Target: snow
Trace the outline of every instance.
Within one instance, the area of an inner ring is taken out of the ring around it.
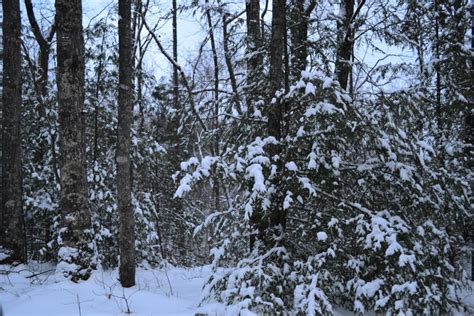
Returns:
[[[317,239],[320,241],[325,241],[328,237],[326,233],[322,231],[321,231],[317,233]]]
[[[367,283],[361,286],[357,289],[357,297],[364,296],[369,298],[373,297],[384,283],[382,279],[377,279],[375,280]]]
[[[187,315],[192,316],[198,313],[210,315],[240,315],[257,315],[249,310],[242,310],[236,306],[225,306],[216,302],[211,302],[200,305],[203,286],[212,272],[210,266],[198,267],[189,269],[174,267],[160,268],[142,267],[137,269],[136,280],[136,286],[126,289],[121,287],[118,281],[118,270],[98,270],[94,272],[89,280],[78,283],[74,283],[63,277],[61,273],[56,272],[57,268],[48,264],[33,264],[27,266],[21,265],[15,267],[0,265],[0,304],[6,316],[12,315],[17,316],[85,315],[89,316],[114,315],[127,315],[127,303],[132,314],[138,316],[168,315],[173,316]],[[363,296],[370,297],[376,293],[383,282],[379,279],[363,284],[358,290],[358,294]],[[392,293],[406,290],[413,294],[417,287],[416,282],[408,282],[392,287]],[[311,298],[326,299],[313,283],[308,290]],[[464,301],[469,307],[474,307],[474,295],[471,290],[465,294]],[[353,315],[354,314],[337,306],[333,311],[335,316]],[[361,311],[365,310],[364,305],[357,299],[354,307]],[[376,301],[378,306],[383,306],[387,303],[388,297]],[[223,250],[214,249],[216,255]],[[311,299],[308,303],[317,303]],[[12,271],[8,275],[4,271]],[[249,286],[248,291],[253,291]]]
[[[329,88],[333,83],[333,79],[330,77],[325,77],[323,81],[323,89]]]
[[[463,301],[465,305],[467,311],[466,313],[460,312],[453,315],[459,316],[467,314],[467,312],[469,312],[468,316],[474,314],[474,282],[470,282],[470,288],[465,290],[465,291],[463,295]]]
[[[93,316],[98,315],[126,315],[127,302],[133,315],[193,315],[197,312],[203,312],[212,315],[223,315],[223,305],[215,303],[199,307],[201,289],[211,270],[209,266],[190,269],[175,268],[161,269],[149,269],[141,268],[137,269],[137,285],[131,288],[125,289],[121,287],[118,281],[118,271],[96,271],[90,279],[76,284],[66,279],[60,274],[54,272],[54,267],[42,265],[35,268],[41,271],[53,270],[32,278],[26,278],[32,274],[31,267],[21,266],[14,268],[7,266],[0,266],[0,271],[12,270],[16,271],[7,275],[0,275],[0,301],[6,315],[24,316],[79,315]]]
[[[292,171],[297,171],[298,169],[296,163],[292,161],[291,161],[287,163],[286,164],[285,166],[287,170]]]
[[[0,247],[0,261],[2,261],[9,257],[10,251],[9,251],[5,249],[1,246]]]
[[[414,280],[414,282],[406,282],[403,284],[397,284],[393,285],[391,292],[392,294],[403,291],[408,290],[411,295],[415,294],[417,290],[417,284]]]
[[[254,179],[254,183],[253,188],[254,191],[262,192],[266,192],[265,179],[263,173],[263,169],[261,165],[259,164],[253,164],[248,167],[247,168],[246,173],[247,171],[247,177],[250,178],[250,177]]]
[[[293,202],[292,195],[293,195],[292,192],[287,192],[287,193],[284,200],[283,209],[285,209],[285,210],[289,208],[290,208],[290,207]]]
[[[307,109],[304,115],[307,117],[310,117],[315,115],[319,113],[328,114],[332,114],[339,113],[344,114],[343,110],[330,103],[326,102],[320,102],[308,108]]]
[[[340,167],[341,161],[341,157],[334,152],[332,154],[331,163],[332,161],[332,166],[336,169],[338,169]]]
[[[315,95],[316,88],[315,87],[311,82],[309,82],[306,84],[305,91],[305,95],[311,94]]]
[[[308,165],[308,169],[312,170],[317,168],[316,158],[317,158],[316,154],[313,152],[311,152],[308,156],[309,160]]]
[[[175,193],[174,197],[182,197],[185,193],[190,191],[191,189],[191,185],[192,179],[191,175],[187,174],[180,180],[180,184],[178,188]]]

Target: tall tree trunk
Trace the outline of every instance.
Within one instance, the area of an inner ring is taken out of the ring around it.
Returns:
[[[56,0],[57,36],[57,74],[59,117],[61,188],[59,205],[61,212],[61,229],[59,239],[60,244],[58,269],[75,281],[82,279],[88,279],[92,271],[96,266],[95,249],[91,221],[91,214],[88,197],[86,170],[85,141],[84,89],[84,45],[82,27],[82,9],[81,0]]]
[[[273,3],[272,32],[270,50],[270,99],[273,99],[276,92],[281,89],[284,85],[283,57],[284,53],[284,33],[286,32],[285,23],[285,15],[286,13],[285,0],[275,0]],[[283,110],[277,100],[277,104],[271,104],[268,116],[268,134],[275,137],[278,141],[281,137],[281,126]]]
[[[440,10],[438,0],[434,0],[434,8],[436,16],[435,17],[435,37],[434,52],[436,60],[435,66],[436,78],[436,113],[438,129],[441,133],[443,129],[443,112],[441,100],[441,89],[442,91],[441,82],[441,69],[440,65],[441,61],[440,56],[440,45],[441,47],[440,38]]]
[[[348,87],[349,76],[352,70],[351,58],[353,49],[354,33],[353,25],[352,25],[354,14],[354,0],[341,0],[340,9],[340,15],[337,22],[338,36],[338,43],[335,69],[336,75],[340,85],[343,89],[347,89]]]
[[[220,154],[219,142],[220,144],[219,125],[219,67],[218,60],[217,51],[212,22],[211,14],[209,9],[206,9],[206,16],[208,24],[210,38],[211,48],[213,58],[214,74],[214,115],[215,117],[214,124],[215,137],[212,151],[216,157]],[[220,192],[219,181],[218,177],[214,177],[213,185],[214,197],[214,206],[217,213],[220,209]],[[208,0],[206,0],[206,5],[208,5]]]
[[[471,40],[470,48],[471,56],[470,70],[468,74],[470,75],[467,81],[467,90],[468,102],[464,120],[464,129],[465,147],[466,145],[465,153],[467,158],[466,164],[468,169],[472,170],[474,166],[474,95],[474,22],[474,5],[471,0]],[[468,239],[471,244],[471,281],[474,281],[474,219],[472,215],[469,221],[470,225],[468,225]]]
[[[22,102],[21,97],[21,29],[19,0],[2,0],[4,18],[3,23],[3,40],[4,52],[3,67],[2,128],[2,152],[1,203],[2,227],[0,232],[3,232],[1,245],[11,252],[7,262],[26,262],[26,246],[22,205],[22,160],[20,123]]]
[[[260,30],[260,0],[246,0],[246,11],[247,17],[246,21],[247,29],[247,56],[248,54],[247,63],[247,94],[246,98],[247,108],[249,110],[253,109],[253,104],[257,99],[256,90],[261,78],[262,65],[263,61],[262,42],[262,36]]]
[[[176,0],[173,0],[172,6],[173,6],[172,22],[173,32],[173,58],[176,64],[178,63],[178,50],[177,27],[177,5]],[[173,64],[173,99],[174,109],[177,110],[179,106],[179,84],[178,69],[175,64],[174,66]]]
[[[135,226],[135,220],[131,200],[131,183],[132,185],[130,156],[131,140],[132,108],[132,76],[133,72],[132,65],[132,42],[131,19],[131,4],[130,0],[119,0],[119,7],[119,85],[118,108],[118,124],[117,151],[116,155],[117,165],[117,183],[118,205],[120,216],[120,260],[119,275],[120,281],[123,287],[130,287],[135,285],[135,236],[134,232]]]
[[[262,37],[260,29],[260,0],[246,0],[246,13],[247,17],[246,21],[247,31],[247,36],[246,40],[247,48],[247,77],[246,100],[247,111],[252,115],[254,108],[254,104],[259,98],[257,91],[259,82],[263,82],[262,78],[262,65],[263,61],[262,48]],[[250,219],[250,226],[258,231],[256,236],[251,234],[249,244],[251,251],[254,247],[257,239],[261,240],[263,238],[262,215],[261,209],[255,208]]]
[[[285,106],[283,102],[280,98],[275,98],[275,94],[284,86],[284,80],[283,61],[285,41],[286,23],[286,0],[273,0],[272,31],[270,53],[270,91],[269,100],[277,100],[271,102],[268,114],[268,126],[267,124],[268,135],[275,137],[278,142],[282,139],[283,116]],[[269,152],[272,163],[277,166],[277,173],[271,180],[275,190],[274,196],[272,198],[272,204],[269,218],[270,230],[266,235],[276,236],[276,242],[280,244],[283,243],[284,233],[286,222],[286,214],[283,207],[282,193],[280,189],[281,184],[282,156],[281,158],[282,149],[281,144],[269,146]]]
[[[234,68],[232,62],[232,56],[231,52],[229,48],[229,35],[227,27],[228,25],[227,16],[229,15],[225,14],[223,16],[223,41],[224,55],[226,64],[228,71],[232,89],[233,93],[233,100],[236,106],[237,111],[241,116],[242,112],[240,102],[240,98],[237,85],[237,81],[235,75]]]
[[[291,80],[297,80],[302,72],[306,68],[308,53],[308,35],[309,17],[316,4],[316,0],[312,0],[305,8],[305,0],[294,0],[291,8],[289,25],[291,36]]]

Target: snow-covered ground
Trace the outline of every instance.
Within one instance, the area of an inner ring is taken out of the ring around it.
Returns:
[[[147,269],[141,268],[137,270],[137,284],[134,288],[125,289],[121,287],[118,281],[118,270],[108,271],[96,271],[90,279],[77,284],[65,279],[61,275],[54,273],[54,267],[47,265],[34,265],[13,267],[8,266],[0,266],[0,303],[3,308],[4,316],[73,316],[126,315],[128,310],[134,315],[150,316],[155,315],[193,315],[200,313],[210,315],[232,315],[232,308],[226,310],[220,303],[210,303],[199,307],[202,286],[211,272],[210,267],[204,267],[189,269],[176,268],[160,269]],[[474,292],[466,292],[465,300],[474,308]],[[353,315],[349,312],[337,309],[335,315]]]
[[[4,270],[11,270],[11,267],[0,266],[0,302],[3,307],[5,316],[31,316],[82,315],[86,316],[101,315],[125,315],[128,309],[135,315],[193,315],[197,312],[200,299],[201,288],[210,272],[208,267],[189,269],[174,268],[170,269],[137,269],[137,284],[134,288],[124,289],[119,285],[117,271],[96,271],[89,280],[76,284],[55,273],[53,267],[41,265],[33,267],[19,266],[14,269],[16,272],[5,275]],[[214,309],[217,316],[222,307],[217,304],[211,304],[201,309]],[[51,270],[53,271],[30,277],[34,273]]]

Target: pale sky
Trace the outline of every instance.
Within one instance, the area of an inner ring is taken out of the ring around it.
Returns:
[[[178,58],[180,64],[185,65],[187,60],[194,59],[197,55],[199,47],[203,40],[206,33],[207,26],[206,22],[202,17],[202,13],[198,12],[194,15],[190,12],[183,12],[178,15]],[[83,23],[86,27],[91,21],[91,19],[96,20],[105,15],[117,4],[118,0],[83,0]],[[153,42],[148,49],[145,64],[146,69],[154,73],[157,78],[170,75],[171,64],[163,57]],[[151,0],[150,9],[147,21],[150,26],[154,25],[159,17],[165,15],[171,11],[171,0]],[[36,16],[39,21],[46,21],[52,19],[54,11],[54,0],[33,0]],[[164,47],[171,55],[171,38],[172,34],[171,21],[165,22],[160,22],[160,27],[157,32]],[[413,53],[401,50],[394,47],[388,47],[381,42],[379,45],[391,53],[401,55],[388,58],[381,63],[385,64],[389,62],[398,63],[412,59]],[[356,55],[364,60],[369,66],[373,65],[384,55],[380,53],[375,53],[364,48],[360,48],[356,51]],[[232,4],[232,9],[239,13],[243,8],[244,4],[243,0],[241,2],[237,1]],[[26,14],[23,1],[21,1],[22,7],[22,16],[25,21],[26,25],[28,25]],[[184,4],[189,4],[191,0],[178,0],[178,6]],[[271,1],[270,1],[267,15],[267,19],[271,19]],[[220,35],[217,35],[217,40],[220,40]],[[143,36],[148,32],[145,29]],[[262,10],[264,5],[262,0]],[[206,49],[210,49],[207,44]]]
[[[204,21],[200,20],[201,13],[197,13],[194,17],[190,14],[186,13],[181,13],[178,18],[178,58],[182,62],[191,56],[195,56],[201,42],[205,34],[201,25]],[[85,28],[91,21],[91,19],[95,21],[106,15],[118,2],[117,0],[82,0],[83,10],[83,24]],[[162,55],[154,43],[149,46],[145,63],[149,69],[153,71],[157,77],[165,75],[169,75],[170,64]],[[49,26],[54,14],[54,0],[32,0],[37,20],[42,25]],[[150,12],[147,22],[150,26],[154,26],[157,21],[157,17],[165,15],[171,11],[171,1],[166,1],[150,0]],[[172,35],[171,20],[166,23],[162,21],[158,33],[164,47],[171,53]],[[20,0],[22,11],[22,17],[25,25],[29,25],[27,18],[24,2]],[[188,0],[178,0],[178,5],[191,2]],[[144,30],[144,36],[148,32]]]

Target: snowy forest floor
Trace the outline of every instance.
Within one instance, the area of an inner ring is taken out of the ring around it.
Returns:
[[[189,269],[171,267],[167,269],[147,269],[141,268],[137,270],[137,285],[128,289],[122,288],[118,281],[118,271],[96,271],[89,280],[76,284],[55,273],[53,266],[42,264],[32,264],[27,266],[23,265],[15,267],[0,265],[0,303],[3,308],[4,316],[42,316],[71,315],[85,316],[108,315],[126,315],[128,310],[134,315],[193,315],[200,313],[210,315],[226,315],[233,314],[232,308],[225,309],[220,303],[209,303],[203,306],[198,306],[201,298],[201,289],[212,270],[208,266]],[[465,302],[474,310],[474,290],[469,290],[465,296]],[[351,315],[353,313],[339,309],[335,309],[335,316]]]

